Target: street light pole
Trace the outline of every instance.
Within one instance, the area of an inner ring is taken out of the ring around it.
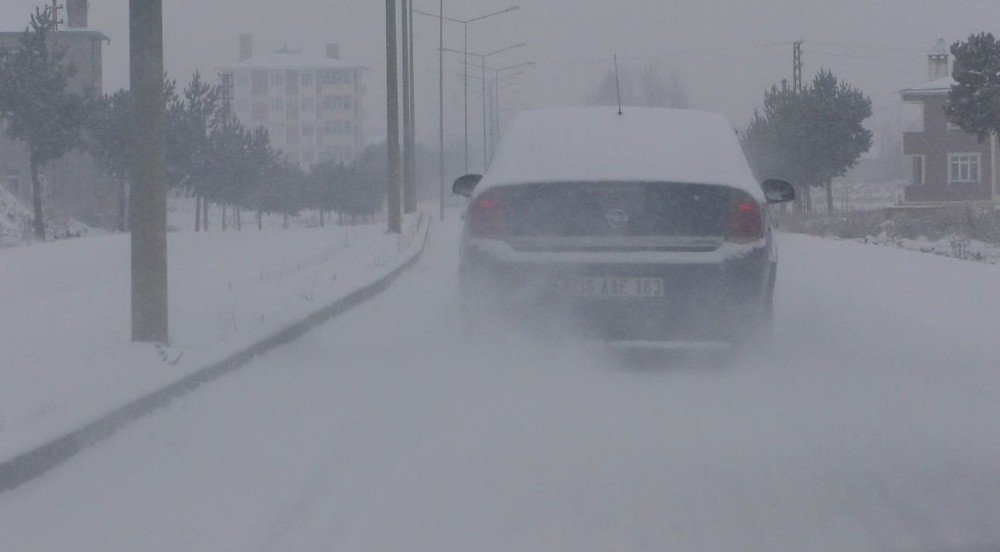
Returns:
[[[535,65],[534,60],[513,65],[502,67],[489,67],[484,63],[471,65],[481,68],[484,73],[488,70],[493,72],[494,78],[491,89],[492,99],[492,112],[491,125],[493,133],[491,137],[493,150],[500,139],[500,129],[502,124],[500,96],[500,86],[503,81],[516,77],[524,73],[524,68]],[[523,43],[487,54],[470,54],[484,59],[493,55],[512,49],[527,46]],[[500,76],[503,72],[521,70],[511,74]],[[492,151],[489,157],[490,164],[495,151]],[[486,80],[484,75],[484,89]]]
[[[465,20],[447,17],[443,15],[443,10],[436,15],[414,9],[414,13],[422,15],[437,18],[443,21],[447,21],[463,25],[464,39],[463,51],[465,58],[464,83],[465,89],[464,93],[465,113],[465,172],[469,173],[469,125],[468,58],[468,28],[469,24],[500,15],[512,12],[520,9],[520,5],[514,5],[504,10]],[[443,81],[443,62],[442,60],[441,75],[440,77]]]
[[[487,125],[486,121],[487,113],[486,82],[485,62],[486,64],[485,56],[482,57],[482,64],[483,68],[481,73],[483,94],[483,150],[484,154],[483,159],[483,174],[487,171],[489,162],[488,159],[488,150]]]
[[[466,51],[461,52],[447,48],[443,50],[454,53],[462,54],[466,57],[471,56],[479,58],[481,62],[479,66],[482,70],[481,74],[482,82],[482,109],[483,131],[483,168],[484,172],[487,170],[489,162],[488,143],[488,131],[487,122],[488,110],[487,105],[486,60],[491,57],[511,50],[526,47],[527,43],[521,43],[487,53],[473,53]],[[468,79],[468,62],[466,61],[465,79]],[[466,86],[466,95],[468,92],[468,86]],[[468,109],[465,114],[468,116]]]

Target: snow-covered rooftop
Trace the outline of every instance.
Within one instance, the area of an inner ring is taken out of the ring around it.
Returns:
[[[951,76],[947,76],[921,85],[902,90],[901,94],[910,96],[915,95],[935,95],[948,93],[955,82]]]
[[[745,158],[735,130],[722,115],[690,110],[625,108],[623,115],[618,115],[617,107],[530,110],[514,119],[479,190],[485,190],[495,185],[539,182],[654,181],[684,182],[727,185],[741,189],[760,199],[763,193]]]

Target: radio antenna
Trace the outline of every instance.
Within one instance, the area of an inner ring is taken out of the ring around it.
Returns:
[[[619,116],[623,115],[621,97],[620,77],[617,59],[617,54],[615,54],[614,57],[615,74],[617,94],[618,100],[618,114]]]

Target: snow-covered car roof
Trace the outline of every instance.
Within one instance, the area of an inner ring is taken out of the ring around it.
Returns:
[[[749,166],[734,128],[721,115],[692,110],[627,108],[619,116],[617,107],[588,107],[535,110],[521,113],[512,122],[498,149],[492,164],[477,190],[477,194],[500,185],[548,182],[634,181],[639,182],[679,182],[726,185],[742,190],[763,201],[763,193]]]

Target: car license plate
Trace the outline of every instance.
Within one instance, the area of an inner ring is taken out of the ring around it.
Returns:
[[[578,277],[567,279],[560,283],[561,292],[565,295],[580,297],[610,297],[633,298],[656,298],[665,296],[665,287],[663,278],[609,277]]]

